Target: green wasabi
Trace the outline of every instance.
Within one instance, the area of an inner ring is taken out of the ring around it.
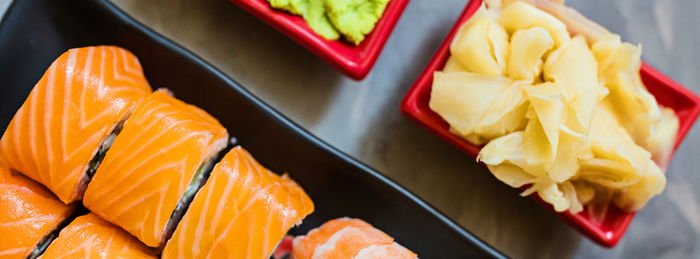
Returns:
[[[376,23],[381,17],[387,5],[390,0],[267,0],[273,8],[281,9],[297,15],[301,15],[310,27],[318,34],[324,38],[330,40],[337,40],[342,33],[344,38],[355,45],[359,45],[368,33],[372,31]]]
[[[328,40],[335,40],[339,39],[340,35],[338,31],[333,26],[329,20],[327,16],[324,8],[324,4],[325,0],[306,0],[308,3],[306,13],[302,15],[309,26],[318,34]]]
[[[347,40],[357,45],[359,45],[366,35],[372,31],[376,23],[381,17],[389,0],[324,0],[327,15],[332,23],[344,36]]]
[[[303,15],[306,11],[308,3],[308,0],[268,0],[268,1],[273,8],[280,9],[284,10],[296,15]]]

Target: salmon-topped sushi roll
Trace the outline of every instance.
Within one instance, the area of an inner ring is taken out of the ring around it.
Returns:
[[[217,164],[206,183],[196,195],[190,207],[165,247],[162,258],[233,258],[264,259],[269,258],[276,246],[288,230],[304,218],[314,210],[314,205],[302,188],[285,174],[280,177],[260,165],[247,151],[240,147],[235,147]]]
[[[417,258],[417,255],[404,247],[394,242],[393,238],[381,231],[373,227],[366,222],[359,219],[343,218],[327,221],[320,227],[310,231],[307,235],[296,237],[293,242],[293,254],[295,259],[326,259],[337,258],[372,259],[376,258],[409,259]]]
[[[94,214],[90,213],[76,218],[67,226],[61,230],[57,238],[50,244],[41,258],[81,258],[85,259],[94,258],[105,258],[144,259],[157,258],[154,254],[152,249],[147,247],[128,233],[106,221]]]
[[[228,134],[226,129],[213,117],[204,111],[174,98],[166,90],[158,90],[147,97],[139,104],[124,126],[87,188],[83,202],[86,207],[104,219],[124,229],[139,239],[148,246],[157,247],[164,243],[175,227],[195,193],[206,178],[204,174],[218,154],[228,144]]]
[[[128,116],[136,104],[152,90],[143,75],[139,61],[129,52],[121,48],[109,46],[100,46],[71,49],[59,56],[51,65],[32,90],[24,103],[17,112],[0,140],[0,154],[4,159],[8,166],[41,183],[47,187],[65,204],[81,199],[86,185],[104,153],[119,130],[120,125]]]
[[[23,176],[10,171],[5,165],[0,165],[0,258],[34,258],[43,252],[60,227],[74,211],[75,205],[65,205],[43,186]]]

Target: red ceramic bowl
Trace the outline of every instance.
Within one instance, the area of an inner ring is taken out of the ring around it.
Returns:
[[[442,69],[449,55],[449,46],[459,26],[470,18],[478,9],[483,0],[471,0],[468,5],[431,61],[404,98],[401,107],[403,113],[418,124],[460,149],[475,159],[480,148],[449,132],[449,125],[437,114],[429,108],[429,101],[433,78],[433,73]],[[678,146],[700,113],[700,98],[684,87],[647,65],[643,63],[640,72],[643,82],[661,105],[672,108],[680,119],[680,125],[674,149]],[[635,214],[622,211],[611,206],[602,218],[595,218],[585,211],[574,215],[567,212],[557,214],[571,225],[596,242],[607,247],[613,247],[621,238]],[[545,206],[554,211],[551,205],[541,202]],[[530,196],[539,199],[537,195]]]
[[[410,0],[391,0],[388,4],[382,17],[376,24],[374,29],[360,44],[356,46],[341,39],[333,41],[326,40],[313,31],[300,16],[293,15],[281,10],[274,9],[264,0],[229,0],[251,13],[289,37],[331,65],[339,71],[356,80],[361,80],[366,76],[374,64],[394,27]]]

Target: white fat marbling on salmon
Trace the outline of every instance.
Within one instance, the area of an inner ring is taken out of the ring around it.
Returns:
[[[70,49],[55,60],[32,90],[28,98],[17,112],[0,141],[0,155],[10,167],[45,185],[66,204],[82,198],[84,186],[87,182],[86,169],[102,143],[118,123],[128,117],[134,105],[151,91],[150,87],[144,77],[139,62],[132,54],[121,48],[108,46]]]
[[[402,259],[417,258],[415,254],[414,254],[404,247],[395,242],[388,245],[373,245],[365,248],[358,253],[355,259]]]
[[[83,201],[86,207],[103,218],[123,228],[149,246],[156,247],[164,243],[167,236],[176,225],[177,218],[170,218],[181,200],[186,200],[195,193],[185,192],[194,179],[199,168],[216,155],[225,147],[228,139],[228,132],[215,118],[197,107],[185,103],[174,98],[166,90],[158,90],[145,98],[136,108],[109,150],[88,187]]]
[[[362,230],[357,228],[351,227],[345,227],[332,235],[325,243],[320,245],[315,249],[312,259],[322,259],[325,254],[329,251],[334,250],[337,242],[346,235],[355,234],[361,236]]]
[[[286,176],[278,176],[263,167],[246,151],[240,147],[235,147],[215,166],[207,182],[196,195],[188,210],[163,251],[163,258],[268,258],[290,227],[313,211],[313,203],[298,185]]]

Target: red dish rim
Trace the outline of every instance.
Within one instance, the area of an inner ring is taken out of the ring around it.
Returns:
[[[455,146],[475,159],[480,149],[459,137],[450,133],[448,124],[437,114],[431,110],[428,105],[434,72],[442,68],[449,55],[449,46],[460,25],[469,19],[477,11],[483,0],[471,0],[443,43],[425,69],[405,96],[401,105],[401,110],[405,116],[439,137]],[[700,113],[700,98],[692,92],[643,62],[640,72],[642,79],[649,90],[657,99],[659,103],[674,110],[680,119],[680,126],[673,152],[674,152],[692,126]],[[575,215],[568,212],[558,213],[553,210],[552,206],[543,202],[535,195],[530,195],[582,233],[602,246],[609,247],[615,246],[622,237],[634,217],[635,213],[624,212],[616,208],[611,207],[607,212],[606,217],[600,221],[592,221],[584,211]]]
[[[370,71],[377,59],[409,0],[390,0],[383,15],[376,24],[374,29],[359,45],[355,46],[342,40],[327,40],[316,34],[300,16],[293,15],[281,10],[274,9],[264,0],[229,0],[270,25],[321,58],[342,73],[355,80],[362,80]]]

